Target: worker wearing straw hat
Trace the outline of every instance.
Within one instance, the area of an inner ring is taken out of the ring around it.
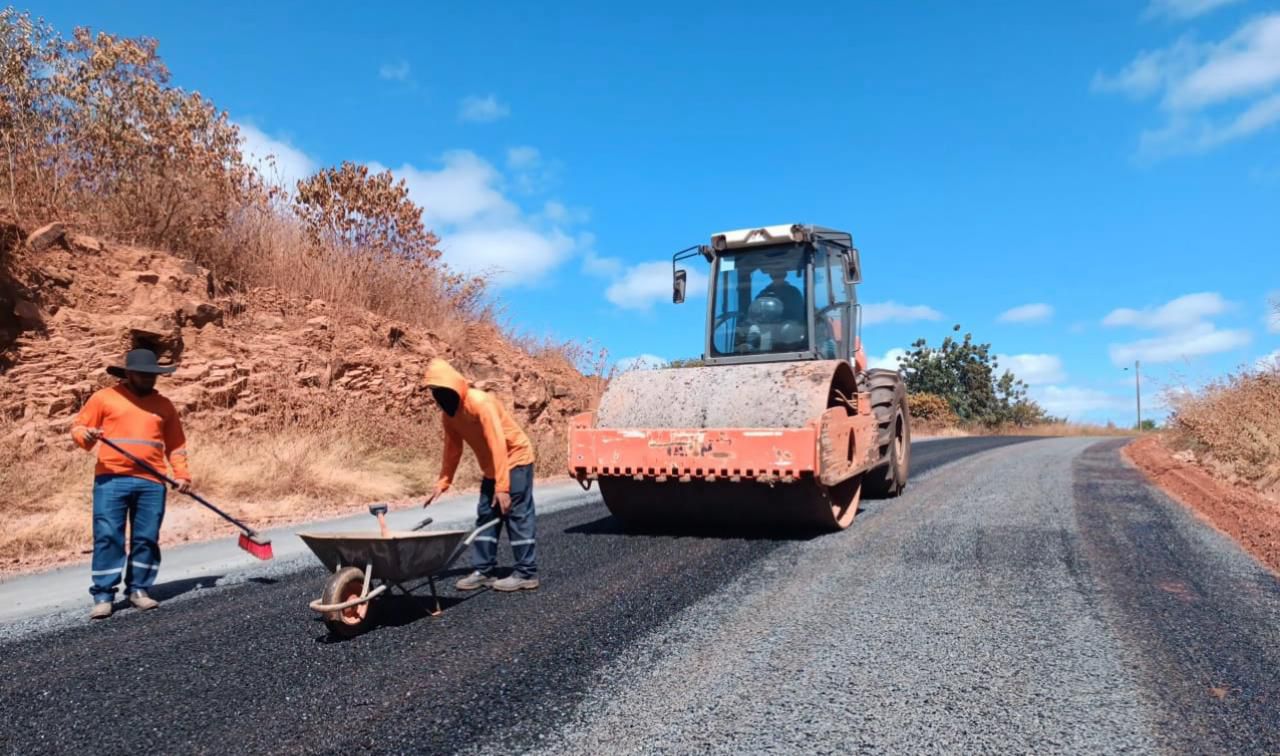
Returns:
[[[81,409],[70,432],[76,444],[88,451],[98,445],[93,492],[93,529],[94,543],[90,592],[94,600],[91,619],[105,619],[112,615],[116,587],[123,576],[129,601],[140,610],[154,609],[160,603],[148,595],[160,566],[159,532],[165,509],[166,491],[164,483],[106,444],[96,445],[99,438],[108,439],[162,472],[170,466],[182,492],[192,489],[184,433],[174,404],[154,390],[157,375],[173,373],[176,367],[160,365],[153,350],[135,349],[127,353],[124,365],[107,367],[108,374],[121,379],[118,384],[95,392]],[[131,536],[127,555],[125,548],[126,520],[130,526]]]

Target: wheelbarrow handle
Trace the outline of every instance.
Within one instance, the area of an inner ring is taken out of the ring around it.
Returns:
[[[503,518],[495,518],[479,526],[472,531],[463,542],[463,546],[469,546],[478,536],[482,532],[495,526],[501,522]]]
[[[502,518],[495,518],[475,528],[455,549],[440,569],[440,571],[448,569],[458,557],[462,554],[465,549],[471,545],[480,533],[493,527],[501,522]]]

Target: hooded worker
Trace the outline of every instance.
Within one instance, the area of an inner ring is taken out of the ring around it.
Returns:
[[[93,527],[94,545],[91,571],[92,619],[104,619],[112,615],[116,587],[123,575],[129,601],[138,609],[154,609],[159,603],[147,594],[156,579],[160,563],[159,532],[165,509],[166,489],[163,482],[106,444],[98,446],[93,491]],[[84,405],[71,428],[72,439],[83,449],[92,450],[99,439],[104,437],[159,470],[166,470],[166,458],[181,491],[191,490],[185,436],[174,404],[153,389],[158,375],[173,373],[176,367],[158,364],[155,352],[137,348],[127,353],[124,365],[107,367],[107,373],[121,380],[118,384],[95,392]],[[127,557],[125,550],[126,519],[131,533]]]
[[[444,360],[434,359],[428,365],[424,381],[441,411],[444,445],[441,473],[434,492],[423,505],[428,506],[450,487],[462,454],[464,441],[473,450],[484,477],[478,502],[477,527],[500,515],[502,523],[480,535],[473,542],[473,572],[456,583],[458,590],[472,590],[487,586],[502,591],[535,589],[539,586],[535,557],[535,517],[533,491],[534,455],[529,440],[500,401],[484,391],[470,387],[466,379]],[[498,541],[505,522],[515,561],[514,573],[499,581],[495,576]]]

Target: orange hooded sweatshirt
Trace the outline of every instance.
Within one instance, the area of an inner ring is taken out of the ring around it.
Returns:
[[[451,390],[460,397],[459,407],[453,417],[440,411],[444,433],[444,450],[439,485],[443,490],[449,488],[461,458],[463,440],[471,447],[485,477],[495,480],[495,492],[510,492],[510,468],[534,463],[534,454],[529,440],[502,404],[488,393],[470,387],[466,379],[447,362],[439,358],[429,361],[424,381],[427,386]]]
[[[84,433],[85,428],[102,429],[103,437],[112,441],[162,472],[166,470],[166,457],[176,479],[190,480],[185,437],[176,408],[168,399],[156,392],[140,397],[120,384],[96,391],[80,411],[71,429],[72,439],[83,448],[89,451],[94,444],[86,440]],[[110,447],[104,444],[99,446],[95,475],[112,474],[133,476],[162,482]]]

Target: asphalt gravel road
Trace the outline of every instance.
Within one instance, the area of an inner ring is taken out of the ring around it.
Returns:
[[[538,521],[543,587],[535,593],[450,595],[443,617],[431,618],[412,600],[388,599],[381,608],[382,626],[349,642],[332,642],[306,607],[327,577],[320,567],[242,583],[150,612],[35,634],[0,645],[0,746],[4,752],[505,752],[846,752],[859,750],[1280,752],[1280,582],[1222,536],[1149,487],[1119,458],[1118,441],[945,439],[915,445],[913,483],[900,499],[867,503],[850,530],[817,538],[691,533],[625,534],[598,503],[549,514]]]

